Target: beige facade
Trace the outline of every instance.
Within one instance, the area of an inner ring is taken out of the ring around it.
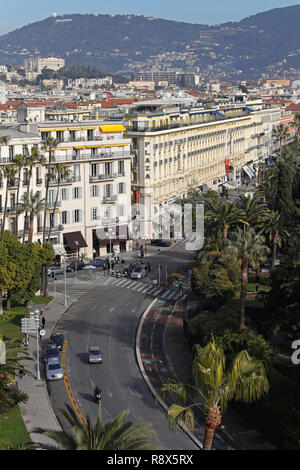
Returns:
[[[50,242],[55,245],[64,245],[68,254],[73,257],[83,253],[91,258],[95,250],[97,255],[104,256],[108,251],[110,242],[106,229],[111,228],[112,247],[116,252],[128,250],[127,227],[131,219],[131,166],[130,139],[123,137],[124,126],[120,123],[112,123],[96,121],[86,121],[82,123],[41,122],[32,124],[21,124],[17,127],[0,128],[0,136],[7,135],[10,143],[1,147],[0,165],[2,166],[13,161],[15,155],[30,152],[33,145],[38,147],[47,160],[49,153],[43,144],[49,136],[59,140],[54,152],[53,171],[56,163],[61,163],[70,172],[58,187],[58,179],[54,178],[49,182],[49,200],[46,226],[50,227],[50,220],[54,219]],[[40,191],[41,198],[45,197],[46,177],[46,166],[35,162],[30,180],[30,188],[33,192]],[[16,232],[15,221],[18,181],[15,181],[9,189],[9,212],[6,221],[6,229]],[[43,213],[34,219],[34,241],[42,241]],[[19,200],[27,190],[29,175],[29,166],[22,168]],[[7,183],[4,178],[0,191],[2,218]],[[18,225],[18,237],[23,238],[24,214],[20,214]],[[80,233],[78,250],[69,243],[70,238],[76,239],[76,234]],[[58,203],[54,215],[54,207],[58,190]]]
[[[254,111],[245,106],[218,110],[203,110],[187,112],[169,111],[136,113],[132,113],[127,117],[128,127],[128,135],[132,140],[132,149],[135,154],[132,171],[132,180],[133,200],[145,208],[147,221],[141,229],[146,232],[141,236],[157,236],[150,221],[163,214],[166,208],[179,197],[186,196],[192,189],[215,188],[225,183],[234,186],[247,176],[245,170],[252,166],[248,173],[254,175],[253,165],[270,154],[272,130],[280,121],[280,109]],[[229,159],[229,174],[225,170],[225,160]]]

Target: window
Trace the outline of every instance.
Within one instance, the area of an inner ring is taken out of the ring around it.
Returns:
[[[122,182],[118,184],[118,190],[119,194],[124,194],[125,192],[125,183]]]
[[[117,213],[118,217],[122,217],[126,216],[126,205],[124,204],[118,204],[117,209]]]
[[[73,223],[77,223],[81,222],[82,218],[82,210],[78,209],[75,209],[73,212]]]
[[[72,188],[73,194],[73,199],[81,199],[82,197],[82,188],[80,187],[74,187],[76,188]]]
[[[91,218],[92,222],[94,220],[98,220],[99,216],[98,218],[98,208],[92,208],[91,211]]]
[[[99,173],[98,168],[98,164],[95,163],[94,165],[94,163],[90,165],[90,173],[91,177],[95,177],[98,176]]]
[[[89,141],[93,140],[93,136],[94,132],[92,129],[88,129],[87,132],[87,140]]]
[[[62,211],[61,214],[61,224],[64,225],[68,224],[70,223],[69,212],[70,211]]]
[[[112,173],[112,163],[105,163],[104,165],[104,169],[105,175],[111,175]]]
[[[119,176],[124,176],[125,174],[124,161],[118,161],[118,172]]]
[[[68,200],[69,198],[69,189],[65,188],[62,188],[61,191],[61,200]]]
[[[73,167],[73,177],[74,181],[80,181],[80,164],[74,164]]]
[[[76,141],[76,131],[69,131],[69,141]]]
[[[28,155],[28,149],[27,145],[23,145],[22,148],[22,155],[24,156]]]
[[[90,197],[94,198],[95,197],[99,197],[100,191],[100,187],[97,185],[93,185],[91,186],[90,187]]]
[[[13,160],[14,156],[14,148],[13,146],[9,146],[9,160]]]

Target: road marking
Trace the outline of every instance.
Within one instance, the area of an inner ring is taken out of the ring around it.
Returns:
[[[122,286],[122,285],[127,283],[127,280],[123,280],[119,281],[116,285],[118,286]]]
[[[158,289],[155,291],[154,291],[153,295],[155,295],[155,296],[159,294],[159,293],[163,291],[164,290],[160,288]]]
[[[143,289],[144,289],[144,285],[141,286],[137,289],[135,290],[140,291]]]
[[[147,286],[142,292],[144,293],[150,290],[151,288],[152,290],[152,286]]]
[[[140,284],[136,284],[136,285],[132,287],[132,290],[135,290],[140,287]]]

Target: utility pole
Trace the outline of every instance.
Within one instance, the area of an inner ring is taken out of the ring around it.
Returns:
[[[158,272],[158,282],[160,288],[161,273],[161,266],[159,263]]]

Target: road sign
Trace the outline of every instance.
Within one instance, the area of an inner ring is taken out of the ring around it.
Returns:
[[[41,335],[39,336],[43,336],[47,333],[46,332],[43,328],[42,330],[40,330],[39,334]]]
[[[32,318],[22,318],[21,321],[21,329],[22,333],[35,333],[37,330],[37,325],[36,321]]]

